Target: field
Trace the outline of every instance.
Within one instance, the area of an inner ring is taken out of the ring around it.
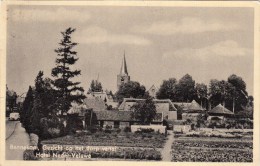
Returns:
[[[56,145],[69,146],[74,147],[75,145],[80,146],[100,147],[99,150],[92,151],[86,150],[80,151],[80,153],[86,155],[90,154],[93,159],[103,158],[120,159],[124,159],[147,160],[161,160],[161,155],[160,151],[166,141],[166,137],[162,134],[156,133],[155,132],[149,133],[134,133],[128,132],[112,133],[98,132],[90,134],[83,133],[71,135],[66,136],[48,140],[42,141],[42,145]],[[79,152],[79,151],[74,148],[70,151],[64,151],[60,152],[56,151],[45,151],[45,153],[61,153],[65,152],[70,155],[70,154]],[[116,147],[116,150],[108,151],[103,151],[102,147]]]
[[[175,138],[172,146],[172,161],[177,162],[253,162],[253,146],[252,139],[248,138],[230,138],[208,137],[179,137]]]

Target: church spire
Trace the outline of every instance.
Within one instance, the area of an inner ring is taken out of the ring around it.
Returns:
[[[124,55],[121,68],[120,73],[120,75],[128,75],[127,67],[126,62],[125,56],[125,52],[124,50]]]

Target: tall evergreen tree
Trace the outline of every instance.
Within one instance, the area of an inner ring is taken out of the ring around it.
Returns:
[[[81,70],[72,70],[71,71],[70,66],[74,65],[78,59],[77,56],[77,52],[71,49],[77,45],[77,43],[71,41],[71,35],[75,30],[76,29],[69,28],[62,32],[61,33],[63,37],[60,43],[59,42],[60,47],[54,51],[59,55],[56,59],[56,67],[52,69],[52,75],[55,79],[53,83],[57,90],[57,93],[58,97],[56,103],[56,110],[57,112],[62,114],[66,113],[69,109],[71,105],[71,102],[83,103],[82,102],[85,97],[83,93],[84,92],[83,88],[79,86],[80,82],[74,82],[70,79],[81,74]]]
[[[29,126],[31,126],[31,118],[33,105],[34,99],[34,94],[33,90],[31,86],[30,85],[24,101],[23,106],[21,113],[21,121],[28,133]]]

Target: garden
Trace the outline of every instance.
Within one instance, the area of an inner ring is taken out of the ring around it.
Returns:
[[[91,159],[105,158],[118,159],[153,160],[157,161],[162,159],[160,151],[163,147],[165,142],[167,138],[164,134],[161,134],[157,132],[139,132],[131,133],[133,132],[115,131],[109,133],[102,131],[98,131],[94,133],[82,132],[73,134],[61,137],[45,140],[40,143],[43,145],[58,145],[75,147],[76,145],[78,146],[101,147],[94,151],[86,150],[80,151],[81,154],[87,155],[91,155]],[[70,155],[70,154],[80,152],[74,148],[70,151],[66,151],[64,147],[64,150],[60,151],[44,151],[44,153],[63,153],[65,152]],[[102,147],[116,147],[116,150],[109,151],[111,150],[106,151],[102,150]]]
[[[186,137],[181,137],[175,138],[171,148],[172,148],[171,155],[172,153],[172,161],[177,162],[253,162],[253,140],[246,138],[233,138],[225,137],[227,138],[215,137],[188,137],[184,136]]]
[[[99,131],[95,133],[85,133],[83,132],[56,138],[51,139],[42,141],[42,144],[49,144],[70,145],[75,145],[96,146],[113,146],[132,147],[155,148],[162,148],[167,138],[162,134],[156,132],[146,133],[121,132],[117,133],[118,132],[107,133],[103,131]]]

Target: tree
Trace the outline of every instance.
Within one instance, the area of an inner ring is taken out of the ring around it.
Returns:
[[[9,110],[7,111],[12,112],[14,111],[14,107],[16,106],[16,101],[18,96],[17,96],[16,92],[13,91],[8,89],[7,85],[6,88],[6,107],[7,107],[6,111]]]
[[[222,103],[223,106],[229,109],[233,108],[232,107],[232,93],[234,92],[234,88],[231,84],[224,80],[219,81],[215,79],[214,79],[210,81],[209,90],[209,94],[211,97],[211,98],[210,102],[215,106],[220,103]]]
[[[133,116],[136,120],[140,121],[140,123],[144,125],[146,124],[150,124],[152,121],[156,116],[156,107],[154,103],[152,98],[147,98],[147,99],[139,101],[131,107],[131,110],[133,110]]]
[[[35,84],[34,99],[32,111],[31,119],[33,131],[41,137],[42,131],[43,130],[42,125],[38,122],[40,122],[42,118],[47,117],[50,115],[54,116],[56,115],[52,113],[53,111],[53,103],[55,103],[56,98],[54,89],[52,88],[51,83],[52,81],[48,78],[43,79],[43,71],[39,71],[39,72],[35,80]]]
[[[168,80],[164,80],[159,89],[156,95],[158,99],[166,99],[175,100],[176,98],[176,90],[177,80],[175,78],[171,78]]]
[[[248,102],[248,94],[246,90],[246,84],[241,77],[238,76],[234,74],[232,74],[232,75],[228,77],[228,83],[230,83],[233,87],[232,96],[232,100],[233,110],[235,110],[239,111],[243,109],[242,107],[245,106]]]
[[[34,100],[34,94],[33,90],[31,86],[30,85],[28,90],[24,101],[22,110],[20,115],[21,119],[21,121],[26,130],[27,132],[29,128],[30,125],[31,127],[31,119],[32,111]]]
[[[202,83],[197,83],[195,87],[196,96],[197,100],[201,103],[201,106],[203,106],[203,102],[205,103],[207,100],[207,85]]]
[[[103,90],[101,82],[100,82],[97,80],[92,80],[91,83],[90,87],[89,92],[102,92]]]
[[[176,92],[178,99],[176,100],[183,102],[185,101],[186,102],[192,101],[195,95],[195,82],[189,74],[187,74],[183,76],[179,81],[176,87]]]
[[[119,88],[119,89],[116,94],[116,97],[120,104],[123,100],[123,98],[131,98],[129,97],[136,98],[143,98],[145,94],[146,88],[138,82],[133,81],[129,81],[129,82],[122,84]]]
[[[53,84],[57,90],[57,93],[58,97],[56,103],[56,107],[57,105],[56,111],[61,113],[62,114],[66,113],[69,109],[71,106],[71,102],[76,101],[74,102],[81,103],[82,103],[84,98],[85,98],[84,93],[83,95],[84,90],[82,87],[78,86],[81,82],[72,82],[71,80],[72,78],[81,74],[81,70],[72,70],[71,71],[70,66],[74,65],[78,59],[77,57],[76,59],[77,53],[77,52],[72,50],[73,47],[77,45],[77,43],[72,42],[71,39],[71,35],[75,30],[76,29],[69,28],[62,32],[61,33],[63,37],[63,38],[59,44],[60,46],[59,48],[55,50],[58,56],[56,59],[56,67],[52,69],[52,75],[55,79],[53,83]],[[76,93],[79,92],[81,93]]]

